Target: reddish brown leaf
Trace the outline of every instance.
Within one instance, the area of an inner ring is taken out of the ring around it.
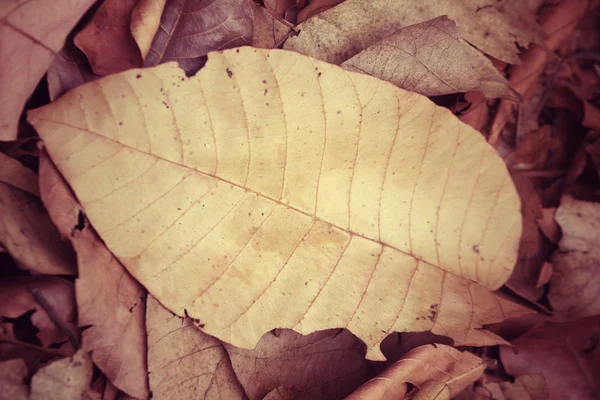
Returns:
[[[185,70],[188,75],[193,74],[205,63],[206,55],[209,51],[225,49],[247,45],[251,45],[255,47],[272,48],[283,39],[290,29],[279,21],[273,18],[266,10],[250,0],[168,0],[160,23],[160,27],[153,41],[144,66],[151,66],[170,61],[178,61],[180,66]]]
[[[68,91],[84,83],[99,78],[91,70],[91,68],[84,54],[72,44],[68,43],[55,57],[48,69],[47,75],[48,89],[50,95],[50,99],[54,101]]]
[[[483,395],[490,395],[495,400],[546,400],[550,398],[550,393],[545,379],[543,375],[524,375],[519,377],[513,382],[487,382],[482,389],[477,392]]]
[[[82,346],[91,353],[93,361],[119,389],[134,397],[143,398],[148,395],[148,386],[146,378],[146,351],[144,317],[145,310],[144,305],[145,290],[127,273],[119,262],[115,259],[82,216],[80,207],[67,185],[45,153],[42,154],[40,161],[41,191],[43,200],[56,224],[64,236],[69,237],[76,251],[79,268],[79,276],[75,285],[80,327],[89,326],[82,334]]]
[[[597,316],[581,320],[567,323],[542,323],[526,334],[512,342],[516,349],[509,347],[501,347],[501,359],[507,371],[514,376],[542,374],[548,384],[550,392],[555,399],[566,399],[591,400],[600,398],[600,391],[598,387],[600,380],[600,347],[598,346],[600,334],[600,317]]]
[[[106,0],[101,5],[88,25],[76,35],[74,40],[77,47],[83,51],[90,62],[93,72],[99,75],[105,75],[119,72],[129,69],[142,66],[143,62],[140,51],[130,30],[131,13],[139,0]]]
[[[25,400],[28,396],[28,389],[24,382],[28,374],[27,367],[24,361],[20,359],[14,359],[6,361],[0,362],[0,398],[9,400]]]

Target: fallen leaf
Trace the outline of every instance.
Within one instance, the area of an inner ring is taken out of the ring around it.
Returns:
[[[28,374],[27,366],[23,360],[19,359],[14,359],[6,361],[0,362],[0,399],[13,400],[26,400],[28,397],[28,387],[24,382]]]
[[[63,49],[55,56],[47,71],[47,76],[48,90],[51,100],[55,100],[68,91],[84,83],[99,78],[91,70],[91,68],[84,54],[73,44],[67,43]]]
[[[36,271],[43,274],[74,275],[76,271],[71,250],[67,244],[62,241],[56,229],[49,218],[39,199],[11,185],[0,182],[0,241],[19,265],[22,268]],[[34,190],[34,182],[21,182],[31,190]],[[29,176],[24,179],[34,178],[30,174],[22,171]],[[16,160],[12,160],[10,163],[14,168]]]
[[[264,400],[294,400],[294,392],[284,387],[277,387],[279,388],[275,389],[267,394],[263,399]]]
[[[442,382],[432,381],[428,381],[419,389],[413,398],[415,400],[450,400],[451,396],[450,389],[448,385]]]
[[[559,248],[552,257],[553,270],[548,297],[553,309],[562,316],[569,319],[578,319],[600,313],[600,298],[598,294],[600,290],[600,204],[576,200],[570,196],[564,196],[561,200],[561,204],[556,213],[555,219],[562,229],[563,235],[559,243]]]
[[[482,7],[481,3],[468,0],[430,0],[426,1],[400,0],[392,2],[381,0],[366,2],[362,0],[347,0],[341,4],[318,15],[297,26],[298,36],[289,38],[284,45],[284,49],[293,50],[330,63],[339,64],[377,42],[390,33],[409,26],[431,20],[445,14],[460,27],[460,36],[480,50],[498,59],[514,64],[519,63],[515,42],[526,47],[529,43],[541,41],[542,36],[534,15],[540,1],[531,1],[526,4],[517,0],[488,4]]]
[[[64,358],[53,362],[39,369],[33,376],[31,380],[31,392],[29,398],[31,400],[80,400],[86,392],[92,378],[93,370],[93,365],[84,349],[80,349],[72,357]]]
[[[0,82],[0,101],[3,105],[0,109],[0,141],[16,140],[18,124],[25,103],[46,71],[56,53],[62,48],[64,39],[87,9],[93,4],[95,0],[64,0],[57,4],[54,0],[15,0],[7,2],[3,1],[0,7]]]
[[[22,165],[19,161],[0,152],[0,182],[4,182],[17,188],[39,197],[38,178],[36,174],[31,170]]]
[[[451,395],[455,395],[480,377],[487,366],[483,360],[468,352],[462,352],[449,346],[438,344],[418,347],[373,379],[363,385],[346,399],[404,399],[407,391],[407,383],[411,383],[419,388],[431,381],[444,383],[450,391]]]
[[[125,270],[119,262],[110,252],[82,216],[82,211],[66,183],[43,151],[40,158],[40,169],[42,198],[54,222],[64,236],[69,237],[77,254],[79,276],[75,283],[75,290],[78,312],[78,326],[88,328],[82,331],[82,347],[90,352],[92,360],[117,388],[136,398],[146,398],[148,394],[145,329],[145,291]]]
[[[289,30],[287,26],[275,19],[262,7],[250,0],[223,0],[208,2],[201,0],[168,0],[160,22],[160,27],[154,38],[145,62],[145,66],[152,66],[170,61],[177,61],[180,67],[185,70],[188,75],[194,74],[206,62],[206,56],[209,51],[227,49],[245,45],[251,45],[255,47],[272,48],[286,36]]]
[[[543,375],[524,375],[522,376],[518,376],[514,382],[488,382],[484,385],[485,391],[482,391],[482,394],[491,394],[491,398],[495,400],[518,400],[522,399],[533,400],[545,400],[550,399],[550,393],[545,379]]]
[[[545,262],[542,266],[536,285],[536,288],[540,288],[549,283],[553,273],[553,267],[551,263]]]
[[[526,334],[511,342],[518,349],[518,354],[510,347],[503,346],[500,353],[502,362],[508,373],[515,376],[540,374],[544,376],[552,397],[556,399],[569,399],[586,400],[599,399],[600,393],[597,384],[600,380],[600,350],[598,346],[600,334],[600,317],[594,317],[566,323],[554,323],[544,322]]]
[[[313,17],[345,1],[346,0],[311,0],[308,4],[298,12],[297,17],[297,23],[302,23],[308,19]]]
[[[43,276],[33,277],[26,277],[17,277],[3,278],[0,282],[0,330],[1,337],[10,339],[12,341],[21,341],[18,333],[13,328],[14,320],[22,316],[28,316],[34,327],[39,331],[35,337],[41,346],[46,347],[58,345],[68,341],[68,337],[54,324],[46,312],[41,308],[32,295],[31,290],[39,289],[56,313],[57,317],[67,324],[72,333],[76,332],[76,326],[72,323],[76,318],[76,313],[73,295],[73,284],[63,279]]]
[[[241,399],[245,398],[243,390],[238,382],[225,349],[218,340],[202,332],[187,318],[183,319],[176,316],[166,309],[153,296],[148,296],[146,319],[148,339],[148,371],[151,391],[153,398],[166,399],[193,399],[197,398],[212,399]]]
[[[456,119],[450,112],[427,99],[365,75],[351,73],[293,52],[245,48],[211,53],[212,60],[194,77],[188,79],[174,63],[151,69],[133,70],[80,86],[50,105],[30,112],[29,119],[44,140],[51,158],[74,190],[93,226],[113,253],[134,276],[171,311],[202,320],[203,331],[241,348],[254,348],[264,333],[275,328],[291,328],[303,334],[344,326],[368,344],[367,359],[384,359],[377,344],[392,331],[428,331],[452,337],[458,345],[486,345],[504,342],[479,327],[525,311],[488,291],[504,284],[514,265],[521,227],[520,202],[504,163],[479,134]]]
[[[133,9],[131,16],[131,25],[130,23],[131,32],[140,50],[142,58],[145,60],[149,51],[153,39],[159,27],[162,14],[167,0],[140,0]]]
[[[137,4],[139,0],[104,0],[89,23],[74,38],[75,45],[85,54],[91,65],[92,71],[96,74],[101,76],[119,72],[132,68],[141,67],[143,63],[139,48],[131,32],[130,25],[133,9]]]
[[[540,229],[544,234],[546,238],[555,244],[560,240],[561,236],[561,231],[559,226],[554,219],[556,212],[555,206],[550,208],[542,208],[542,218],[537,220],[538,225]]]
[[[517,146],[514,161],[510,163],[511,167],[516,170],[522,170],[543,169],[547,163],[550,152],[560,147],[560,141],[555,137],[553,137],[553,130],[551,125],[545,125],[535,132],[529,132]]]
[[[296,399],[342,399],[355,390],[362,383],[374,376],[373,368],[365,358],[366,349],[363,343],[346,330],[330,330],[317,332],[304,336],[290,330],[283,330],[277,333],[270,332],[264,335],[254,350],[240,349],[230,345],[225,345],[230,357],[235,373],[249,398],[254,399],[263,399],[267,394],[283,386]]]
[[[406,332],[402,333],[396,333],[388,336],[381,344],[381,350],[384,354],[387,360],[385,366],[387,368],[403,357],[410,351],[417,347],[429,344],[442,344],[452,346],[453,344],[453,340],[445,336],[436,335],[430,332]]]
[[[341,64],[344,69],[367,74],[390,82],[401,88],[428,96],[434,96],[476,90],[482,91],[488,97],[510,97],[508,83],[485,56],[461,39],[457,25],[445,15],[429,21],[403,28],[387,36]]]
[[[457,116],[463,122],[469,125],[480,132],[484,132],[486,127],[489,122],[490,116],[488,103],[485,100],[484,95],[480,92],[468,92],[463,95],[468,105],[466,110],[460,112]]]
[[[275,17],[281,20],[286,19],[286,13],[291,7],[296,7],[298,3],[302,6],[304,6],[309,2],[306,0],[263,0],[264,7]],[[295,24],[297,23],[297,18],[292,19],[294,20],[289,20],[290,23]]]

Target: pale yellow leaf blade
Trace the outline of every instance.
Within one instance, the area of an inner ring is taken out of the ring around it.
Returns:
[[[152,41],[159,27],[161,17],[167,0],[140,0],[136,7],[133,10],[131,16],[131,32],[136,41],[141,52],[142,58],[145,59],[150,49]]]
[[[457,343],[477,345],[503,342],[500,338],[478,327],[506,318],[510,305],[489,292],[505,283],[514,265],[521,227],[520,201],[502,160],[478,133],[423,96],[405,92],[390,84],[290,52],[247,48],[211,53],[207,64],[195,77],[188,78],[173,64],[126,72],[83,85],[48,106],[31,112],[29,118],[44,140],[51,157],[74,190],[90,220],[107,245],[133,275],[170,310],[200,319],[206,332],[239,347],[253,348],[264,333],[274,328],[291,328],[304,334],[320,329],[346,327],[368,344],[368,358],[383,359],[377,344],[391,331],[428,331],[453,337]]]

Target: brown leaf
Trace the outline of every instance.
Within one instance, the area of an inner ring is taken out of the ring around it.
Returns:
[[[59,235],[38,198],[11,185],[0,182],[0,241],[3,245],[22,268],[36,271],[43,274],[76,275],[76,268],[73,261],[72,252],[68,245],[62,241]],[[19,170],[28,176],[20,176],[26,180],[20,182],[31,190],[37,185],[37,178],[35,183],[29,180],[36,178],[32,171],[26,173],[21,165]],[[15,159],[9,162],[13,167],[17,167]],[[16,175],[12,175],[12,182],[16,183]]]
[[[550,208],[542,208],[542,219],[538,218],[537,222],[540,229],[544,234],[546,238],[555,244],[560,240],[561,236],[561,231],[559,225],[555,222],[556,207],[552,207]]]
[[[514,263],[521,227],[519,199],[503,162],[479,134],[424,97],[364,75],[352,73],[294,52],[245,48],[210,53],[211,61],[191,79],[173,63],[146,70],[132,70],[78,87],[47,107],[30,112],[30,120],[43,138],[51,157],[73,188],[98,234],[129,271],[170,310],[202,320],[203,331],[239,347],[254,348],[264,333],[277,327],[290,328],[304,334],[334,327],[346,327],[368,344],[367,358],[383,360],[378,344],[392,331],[430,331],[452,337],[456,343],[474,345],[503,343],[503,339],[478,328],[524,311],[519,307],[496,297],[491,291],[504,284]]]
[[[292,8],[296,8],[298,3],[299,4],[304,7],[307,3],[307,0],[264,0],[263,2],[266,9],[275,17],[281,20],[286,19],[286,12]],[[295,14],[295,18],[287,21],[295,25],[297,21],[297,11]]]
[[[551,263],[545,262],[542,266],[536,285],[536,288],[540,288],[549,283],[553,273],[553,267]]]
[[[450,389],[448,385],[442,382],[432,381],[428,381],[419,389],[413,398],[413,400],[450,400],[451,396]]]
[[[98,9],[89,24],[76,35],[74,39],[75,44],[87,57],[94,73],[101,76],[119,72],[132,68],[141,67],[143,63],[140,51],[132,34],[130,27],[132,11],[137,4],[139,0],[105,0]]]
[[[556,149],[560,146],[560,142],[557,138],[553,137],[552,126],[548,125],[544,125],[541,129],[528,133],[524,138],[517,146],[514,161],[510,163],[512,168],[518,170],[544,169],[548,158],[551,151]]]
[[[131,32],[141,52],[142,59],[145,60],[150,49],[152,41],[159,27],[162,14],[167,0],[140,0],[133,9],[131,16]]]
[[[60,320],[67,324],[72,333],[76,333],[76,327],[73,322],[76,318],[76,313],[73,292],[73,285],[66,280],[53,277],[37,276],[39,277],[17,277],[3,278],[0,282],[0,315],[6,319],[0,321],[0,333],[3,337],[13,340],[20,340],[18,333],[14,333],[12,320],[29,313],[32,325],[39,330],[36,337],[40,344],[45,347],[62,343],[68,341],[68,337],[56,326],[46,312],[41,308],[32,295],[31,290],[36,289],[40,290]]]
[[[561,200],[561,204],[557,211],[555,218],[562,229],[563,235],[559,243],[559,248],[552,257],[553,270],[548,297],[555,311],[565,318],[576,319],[596,315],[600,313],[600,257],[600,204],[576,200],[570,196],[564,196]]]
[[[148,370],[151,390],[154,398],[167,399],[244,399],[244,391],[237,380],[226,351],[220,341],[198,330],[189,318],[182,319],[176,316],[166,309],[152,296],[148,296],[146,323],[148,338]]]
[[[4,182],[17,188],[39,197],[38,177],[32,170],[22,165],[19,161],[0,152],[0,182]]]
[[[550,399],[550,393],[545,379],[543,375],[523,375],[516,378],[515,382],[488,382],[484,385],[485,391],[481,391],[482,394],[487,394],[495,400],[545,400]]]
[[[512,342],[518,351],[518,355],[511,347],[501,347],[501,359],[507,371],[514,376],[541,374],[545,377],[550,392],[555,399],[566,399],[591,400],[600,398],[600,392],[597,384],[600,380],[600,349],[599,345],[600,329],[600,316],[566,323],[542,323],[528,333]]]
[[[181,68],[189,75],[194,73],[205,64],[207,52],[232,48],[239,46],[250,45],[256,47],[271,48],[281,41],[289,31],[288,27],[272,17],[266,10],[250,0],[222,0],[210,2],[202,0],[168,0],[160,23],[160,27],[155,36],[144,65],[151,66],[170,61],[178,61]]]
[[[444,15],[429,21],[403,28],[387,36],[341,64],[344,69],[356,72],[365,73],[390,82],[401,88],[428,96],[432,96],[476,90],[482,91],[488,97],[509,97],[508,83],[485,56],[461,39],[458,28],[454,22]]]
[[[0,84],[0,141],[16,140],[18,124],[25,103],[46,71],[56,53],[62,48],[64,39],[87,9],[93,4],[95,0],[66,0],[58,2],[51,0],[14,0],[9,2],[3,1],[0,7]]]
[[[301,23],[341,3],[346,0],[311,0],[307,5],[298,12],[297,17],[297,23]]]
[[[469,125],[480,132],[484,132],[484,129],[489,122],[490,116],[488,103],[485,100],[484,95],[480,92],[468,92],[464,94],[465,99],[468,104],[468,108],[458,114],[459,119],[463,122]]]
[[[53,362],[39,369],[33,376],[31,382],[31,392],[29,398],[31,400],[78,400],[82,399],[87,390],[92,378],[93,370],[93,365],[84,349],[80,349],[72,357],[64,358]]]
[[[431,380],[446,384],[451,394],[455,395],[480,377],[487,366],[482,360],[471,353],[460,351],[448,346],[439,344],[421,346],[408,353],[404,358],[397,362],[373,379],[363,385],[351,395],[347,399],[403,399],[406,393],[408,382],[420,388]]]
[[[524,6],[521,0],[504,1],[500,4],[493,3],[481,8],[480,3],[467,0],[441,0],[424,2],[420,0],[399,0],[392,2],[385,0],[372,1],[354,0],[347,1],[297,26],[298,36],[289,38],[284,45],[285,49],[293,50],[335,64],[339,64],[380,40],[391,32],[445,15],[457,23],[460,28],[460,36],[479,49],[499,59],[512,63],[518,63],[517,50],[514,45],[515,40],[525,47],[531,42],[541,41],[541,34],[535,20],[536,3],[541,1],[534,1]]]
[[[54,58],[48,69],[47,75],[48,89],[51,100],[55,100],[68,91],[84,83],[99,78],[91,70],[91,68],[84,54],[73,44],[67,43],[65,46]]]
[[[63,235],[70,238],[77,255],[79,270],[79,276],[75,284],[77,304],[79,313],[78,326],[87,327],[82,334],[82,347],[90,352],[93,361],[107,376],[115,386],[133,397],[144,398],[148,396],[144,315],[145,290],[129,275],[118,261],[108,250],[88,223],[82,218],[81,209],[67,185],[44,152],[40,156],[40,174],[42,198],[51,216]]]
[[[5,400],[26,400],[28,397],[28,387],[24,382],[28,374],[27,366],[23,360],[19,359],[14,359],[0,362],[0,399]]]
[[[230,357],[235,373],[250,399],[261,399],[280,386],[286,388],[298,399],[340,399],[345,397],[373,375],[371,366],[365,359],[366,348],[362,342],[346,330],[330,330],[317,332],[304,336],[290,330],[279,330],[264,335],[254,350],[246,350],[225,344]]]

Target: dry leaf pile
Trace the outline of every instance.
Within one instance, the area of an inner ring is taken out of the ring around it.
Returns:
[[[257,399],[594,399],[600,397],[600,252],[600,2],[589,0],[420,1],[298,0],[102,0],[14,0],[0,5],[0,96],[4,96],[0,141],[0,399],[171,399],[192,398]]]

